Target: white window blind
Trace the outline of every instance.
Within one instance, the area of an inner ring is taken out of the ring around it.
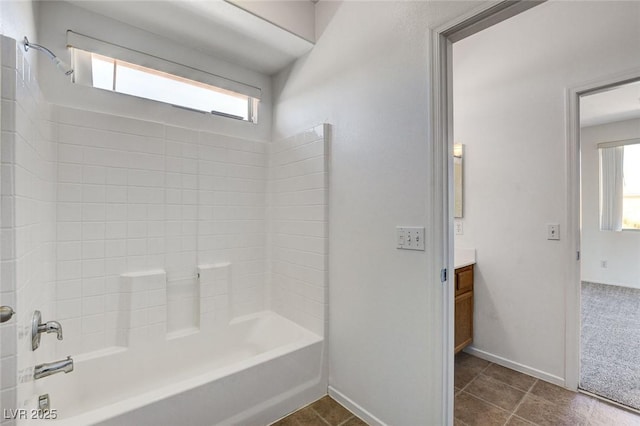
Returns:
[[[180,64],[82,35],[69,30],[67,34],[67,45],[71,49],[74,72],[72,77],[74,82],[88,86],[157,101],[197,111],[253,122],[257,122],[257,108],[261,93],[261,89]]]
[[[624,177],[623,173],[624,161],[624,146],[613,146],[615,147],[600,148],[600,230],[621,231],[623,219],[623,191]]]

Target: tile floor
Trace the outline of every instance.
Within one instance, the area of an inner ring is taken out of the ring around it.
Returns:
[[[272,424],[272,426],[364,426],[368,425],[352,413],[329,396],[325,396],[317,401],[303,408]]]
[[[455,357],[455,391],[454,426],[532,426],[640,426],[640,415],[620,408],[584,394],[573,392],[462,352]],[[273,424],[272,426],[365,426],[368,425],[330,397],[326,396]]]
[[[462,352],[455,357],[455,425],[487,425],[535,425],[640,426],[640,416],[631,412],[586,395],[573,392]]]

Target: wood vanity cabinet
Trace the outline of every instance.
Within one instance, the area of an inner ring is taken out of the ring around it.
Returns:
[[[473,338],[473,306],[474,294],[473,290],[474,278],[474,264],[455,269],[454,279],[455,289],[455,348],[454,353],[458,353],[465,347],[471,343]]]

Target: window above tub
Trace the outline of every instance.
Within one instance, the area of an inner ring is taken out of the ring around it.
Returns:
[[[93,38],[68,31],[67,38],[71,54],[74,72],[72,76],[73,82],[96,88],[152,100],[191,110],[256,123],[261,89],[183,65],[101,41]]]

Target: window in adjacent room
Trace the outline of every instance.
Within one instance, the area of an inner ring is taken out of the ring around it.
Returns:
[[[623,186],[623,199],[622,222],[622,229],[640,229],[640,144],[624,145]]]
[[[614,144],[608,147],[606,143],[600,145],[600,226],[601,230],[619,231],[626,230],[640,230],[640,144]]]

